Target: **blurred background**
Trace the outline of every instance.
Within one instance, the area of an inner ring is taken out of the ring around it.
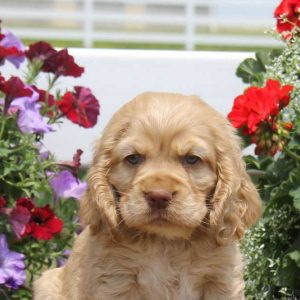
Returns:
[[[263,33],[276,25],[272,13],[280,0],[155,0],[25,0],[0,0],[0,16],[3,22],[3,28],[11,30],[27,44],[37,40],[46,40],[59,47],[131,48],[136,49],[175,49],[198,50],[255,50],[266,47],[277,47],[280,43]]]

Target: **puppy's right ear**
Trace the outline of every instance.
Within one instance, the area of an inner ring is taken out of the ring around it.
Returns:
[[[88,185],[87,191],[85,193],[81,202],[80,209],[80,218],[82,222],[86,225],[90,225],[90,229],[92,233],[98,232],[102,223],[106,223],[110,228],[116,227],[118,222],[117,218],[117,214],[115,202],[111,189],[107,180],[106,175],[107,171],[99,165],[91,167],[87,177]]]
[[[117,114],[108,125],[104,132],[103,136],[96,149],[92,165],[88,171],[87,180],[88,187],[83,197],[80,207],[80,217],[84,225],[90,225],[90,229],[93,234],[99,231],[101,224],[105,223],[112,231],[116,228],[119,221],[119,217],[117,211],[113,188],[110,184],[108,176],[112,165],[111,156],[113,149],[120,140],[128,127],[129,122],[122,122],[118,121]]]

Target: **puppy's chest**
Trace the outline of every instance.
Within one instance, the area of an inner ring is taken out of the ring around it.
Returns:
[[[170,299],[174,300],[178,299],[200,299],[201,295],[201,287],[202,276],[198,266],[192,262],[188,255],[177,255],[165,253],[159,253],[152,254],[146,253],[132,256],[126,261],[131,263],[127,266],[123,261],[118,259],[114,259],[114,267],[110,269],[110,280],[105,283],[115,285],[117,277],[119,282],[123,281],[121,285],[112,287],[115,291],[120,290],[111,298],[126,299],[141,299],[145,300],[164,299]]]
[[[162,256],[148,260],[145,258],[144,264],[139,269],[137,280],[137,284],[143,295],[148,295],[145,299],[194,299],[199,299],[199,282],[201,281],[199,273],[197,274],[195,267],[191,265],[189,260],[182,262],[178,260]]]

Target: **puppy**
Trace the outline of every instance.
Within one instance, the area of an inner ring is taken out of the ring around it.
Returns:
[[[124,106],[113,116],[97,146],[92,165],[88,173],[88,188],[81,204],[81,217],[87,226],[77,239],[70,258],[64,267],[45,272],[34,284],[35,300],[104,300],[108,299],[157,300],[225,300],[244,299],[243,267],[238,244],[246,228],[251,226],[259,217],[261,208],[259,196],[245,169],[240,150],[239,141],[234,129],[224,117],[196,97],[162,93],[147,93],[139,96]]]

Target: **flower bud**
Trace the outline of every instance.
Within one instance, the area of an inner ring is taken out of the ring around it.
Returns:
[[[272,141],[277,142],[279,141],[279,136],[277,134],[273,134],[272,137]]]
[[[293,124],[290,122],[283,122],[282,124],[283,128],[289,131],[291,131],[293,128]]]
[[[278,149],[276,144],[272,144],[274,145],[269,149],[269,154],[272,156],[274,156],[276,153]]]
[[[260,146],[256,146],[255,150],[255,154],[258,155],[260,155],[262,152],[262,148]]]
[[[270,148],[272,145],[272,141],[271,140],[267,140],[265,144],[267,148]]]

